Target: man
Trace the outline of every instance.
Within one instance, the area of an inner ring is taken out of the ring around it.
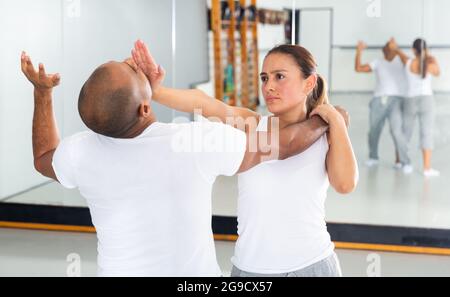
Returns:
[[[243,172],[268,159],[284,159],[304,151],[327,131],[328,127],[320,118],[315,117],[304,123],[292,125],[279,131],[279,137],[260,132],[245,133],[227,125],[207,121],[181,124],[165,124],[158,122],[150,104],[153,93],[148,79],[131,58],[121,62],[109,62],[97,68],[84,85],[79,95],[79,114],[90,131],[79,133],[60,141],[52,106],[52,90],[61,82],[58,74],[47,75],[42,64],[35,70],[30,58],[26,53],[22,53],[21,61],[22,71],[34,87],[33,148],[35,169],[42,174],[69,188],[77,188],[87,201],[98,238],[98,275],[103,276],[220,276],[221,272],[217,263],[211,226],[211,195],[213,183],[218,175],[233,175],[238,172]],[[253,150],[251,141],[253,139],[269,139],[268,143]]]
[[[369,144],[369,160],[365,163],[370,167],[377,165],[379,161],[378,147],[381,134],[387,118],[389,120],[390,130],[395,146],[397,154],[395,168],[402,169],[405,174],[410,174],[413,170],[410,159],[408,157],[407,144],[402,128],[403,121],[402,114],[402,103],[406,94],[406,80],[404,72],[404,67],[391,45],[393,38],[383,47],[383,52],[384,58],[375,60],[369,64],[362,64],[361,57],[363,52],[368,46],[362,42],[358,42],[355,64],[355,70],[359,73],[370,73],[374,72],[376,76],[376,86],[373,99],[370,103],[370,117]]]

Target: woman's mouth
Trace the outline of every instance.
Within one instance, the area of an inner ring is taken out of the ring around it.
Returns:
[[[270,96],[266,98],[266,103],[272,103],[278,100],[280,100],[280,98],[278,97]]]

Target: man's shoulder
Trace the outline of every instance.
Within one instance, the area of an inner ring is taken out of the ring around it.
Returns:
[[[97,134],[91,131],[83,131],[71,135],[65,138],[64,137],[64,141],[73,142],[77,142],[84,141],[90,139],[91,139],[97,136]]]
[[[84,132],[79,132],[63,138],[59,146],[58,145],[59,148],[66,147],[70,147],[79,146],[88,142],[98,136],[94,132],[90,131],[82,131]]]
[[[206,118],[202,117],[195,120],[196,121],[191,121],[176,123],[166,124],[165,128],[174,131],[187,131],[192,129],[194,130],[198,130],[209,131],[213,129],[227,129],[228,125],[218,121],[211,121]],[[232,128],[231,125],[230,128]]]

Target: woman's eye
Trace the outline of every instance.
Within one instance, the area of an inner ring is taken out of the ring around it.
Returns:
[[[267,77],[261,77],[261,80],[263,83],[267,81],[268,80]]]
[[[282,74],[277,74],[276,77],[278,80],[283,79],[286,77]]]

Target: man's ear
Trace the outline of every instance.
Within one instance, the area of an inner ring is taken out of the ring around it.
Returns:
[[[145,101],[141,103],[139,107],[139,116],[145,118],[151,115],[151,107],[149,102],[145,102]]]

